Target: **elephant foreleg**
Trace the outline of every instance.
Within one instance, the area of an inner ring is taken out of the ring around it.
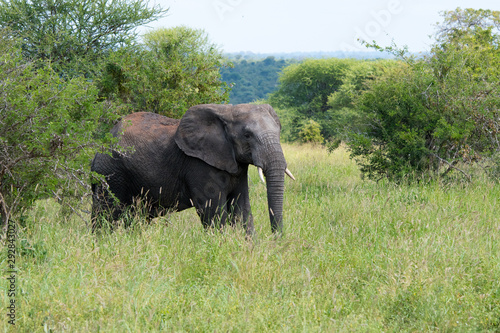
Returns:
[[[231,225],[235,225],[236,223],[241,222],[246,231],[247,235],[254,235],[254,230],[253,217],[251,213],[251,209],[247,182],[243,182],[238,187],[234,195],[229,196],[228,203],[228,209],[231,213]]]
[[[197,206],[197,212],[200,217],[202,223],[205,228],[215,227],[222,228],[226,223],[228,216],[228,212],[225,204],[220,204],[220,202],[215,200],[210,199],[203,202]]]

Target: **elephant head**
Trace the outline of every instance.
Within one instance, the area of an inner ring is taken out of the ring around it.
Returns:
[[[263,170],[267,183],[267,192],[270,221],[273,232],[282,232],[284,181],[285,172],[289,173],[282,149],[280,145],[280,133],[281,125],[276,113],[270,105],[245,105],[200,105],[190,108],[181,120],[174,138],[176,143],[185,154],[200,159],[214,167],[232,174],[236,174],[242,165],[252,164]]]

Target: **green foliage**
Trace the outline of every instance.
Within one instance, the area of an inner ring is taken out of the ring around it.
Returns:
[[[218,48],[214,44],[210,43],[206,34],[203,30],[197,30],[185,27],[155,30],[143,36],[143,45],[135,48],[124,48],[112,54],[108,59],[107,64],[102,76],[98,80],[102,96],[112,99],[116,99],[129,106],[129,111],[150,111],[176,118],[180,118],[188,108],[194,105],[208,103],[222,103],[228,101],[229,91],[227,84],[221,81],[220,68],[228,65]]]
[[[393,67],[396,62],[388,60],[367,61],[348,59],[333,59],[307,60],[301,63],[291,65],[283,69],[280,79],[280,88],[270,96],[270,102],[274,107],[285,110],[289,113],[288,117],[295,118],[287,124],[293,127],[311,118],[321,125],[323,136],[329,140],[340,135],[347,129],[360,131],[364,124],[362,116],[355,105],[356,98],[365,88],[365,82],[373,79],[377,76]],[[285,132],[290,130],[290,141],[299,139],[297,129],[289,129],[285,127]]]
[[[27,208],[37,199],[50,195],[62,195],[67,192],[81,194],[82,188],[77,185],[89,176],[88,164],[90,157],[94,152],[90,148],[109,140],[106,125],[111,123],[114,117],[108,104],[98,102],[97,89],[90,83],[81,78],[63,80],[48,64],[41,62],[23,63],[19,43],[6,35],[0,34],[0,199],[0,210],[3,223],[9,220],[10,216]]]
[[[287,180],[285,207],[285,235],[277,240],[270,234],[265,185],[260,183],[256,168],[249,168],[251,202],[257,235],[250,242],[241,227],[228,228],[222,232],[204,230],[194,209],[153,220],[151,224],[144,226],[144,217],[138,216],[134,228],[116,228],[114,232],[95,235],[78,219],[67,219],[52,200],[37,201],[35,208],[27,214],[27,227],[19,230],[17,249],[23,253],[16,258],[18,269],[16,329],[21,332],[53,331],[58,332],[214,332],[497,332],[500,328],[500,235],[498,227],[500,184],[486,178],[473,184],[431,183],[396,184],[384,181],[378,183],[360,180],[358,169],[343,147],[329,154],[321,146],[285,144],[283,148],[289,167],[298,179],[294,182]],[[5,309],[9,301],[5,291],[0,296],[0,306]],[[6,320],[1,320],[0,330],[12,330]]]
[[[233,61],[233,66],[229,66],[221,69],[222,80],[231,86],[230,101],[233,104],[249,103],[260,99],[264,99],[278,87],[278,74],[284,66],[290,62],[283,60],[277,60],[271,56],[261,60],[256,60],[252,61],[242,60]]]
[[[491,159],[490,165],[489,165],[484,169],[486,169],[489,176],[493,179],[500,179],[500,151],[496,151],[496,152],[492,154]]]
[[[428,85],[429,73],[418,70],[411,71],[404,66],[387,74],[384,79],[380,79],[373,83],[368,91],[362,95],[360,101],[361,111],[365,112],[367,122],[371,125],[368,133],[359,133],[351,132],[349,140],[349,146],[354,157],[363,157],[357,159],[363,173],[369,177],[377,179],[382,174],[392,177],[402,177],[412,170],[422,171],[429,167],[425,158],[427,154],[425,138],[435,125],[437,121],[436,117],[420,102],[423,97],[417,87]]]
[[[298,112],[308,117],[321,116],[328,108],[327,103],[329,95],[338,90],[347,69],[355,61],[350,59],[340,59],[333,58],[329,59],[311,59],[297,64],[293,64],[283,69],[279,79],[280,83],[279,89],[270,96],[270,101],[279,107],[286,108],[296,108]]]
[[[357,61],[352,64],[347,71],[338,90],[329,95],[328,102],[327,121],[325,121],[331,135],[340,138],[345,138],[346,132],[354,132],[359,133],[366,130],[366,120],[364,114],[360,112],[356,102],[361,94],[367,89],[367,85],[372,81],[386,73],[391,71],[399,65],[397,61],[391,60],[374,60],[372,61]]]
[[[315,121],[311,119],[309,119],[309,120],[302,124],[302,125],[299,132],[299,137],[302,142],[307,143],[313,143],[320,144],[324,142],[324,138],[321,134],[321,126]]]
[[[458,8],[451,11],[445,11],[442,13],[443,19],[443,23],[439,25],[436,35],[438,43],[442,46],[448,43],[455,44],[459,43],[460,45],[466,39],[472,37],[476,38],[481,35],[487,39],[494,38],[498,40],[498,33],[500,29],[500,12],[491,10],[467,8],[465,9]]]
[[[446,13],[445,27],[441,27],[441,32],[449,31],[449,36],[441,35],[431,54],[419,59],[407,58],[404,64],[371,82],[367,91],[359,97],[358,104],[369,125],[364,133],[352,134],[349,141],[352,156],[357,159],[364,174],[374,179],[386,176],[392,179],[400,179],[411,172],[421,176],[428,171],[448,173],[453,170],[461,173],[470,179],[470,175],[462,170],[458,163],[471,163],[485,159],[499,151],[500,115],[500,88],[498,84],[500,77],[500,53],[498,49],[498,35],[493,33],[492,27],[482,29],[480,24],[471,21],[468,29],[457,32],[449,20],[463,12],[459,10]]]
[[[328,119],[327,111],[329,106],[327,104],[329,95],[338,89],[342,82],[346,69],[355,61],[348,59],[333,59],[310,59],[284,68],[279,79],[280,84],[278,90],[273,93],[269,96],[269,101],[272,106],[278,109],[286,110],[287,115],[290,120],[284,122],[284,132],[289,134],[287,139],[291,141],[300,140],[299,134],[301,124],[307,120],[312,119],[322,126],[323,130],[322,135],[328,139],[331,135],[327,132],[329,128],[325,123]]]
[[[124,0],[114,1],[104,0],[100,1],[86,0],[81,1],[69,0],[37,0],[0,0],[0,28],[9,27],[13,36],[22,39],[22,54],[25,59],[38,59],[51,61],[55,70],[65,76],[74,77],[82,74],[91,75],[96,71],[96,62],[103,58],[111,51],[135,41],[135,28],[153,21],[167,13],[158,6],[148,8],[149,1]]]

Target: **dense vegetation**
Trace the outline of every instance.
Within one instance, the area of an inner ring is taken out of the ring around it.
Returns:
[[[492,171],[492,176],[497,179],[500,159],[500,85],[500,12],[465,10],[459,10],[444,13],[444,23],[439,26],[436,43],[433,47],[430,54],[419,59],[404,57],[404,52],[389,48],[403,55],[403,61],[399,67],[369,84],[369,88],[358,100],[357,104],[365,122],[370,125],[363,131],[349,134],[348,142],[352,156],[357,159],[363,173],[374,179],[385,177],[400,179],[411,173],[418,176],[429,173],[443,175],[455,170],[470,179],[471,175],[462,168],[463,164],[479,163]]]
[[[246,240],[242,228],[206,233],[193,210],[154,220],[151,225],[144,225],[140,216],[133,220],[135,227],[95,236],[89,231],[81,220],[59,213],[58,206],[51,201],[40,201],[27,217],[19,234],[19,262],[18,329],[25,332],[54,331],[175,331],[243,331],[247,332],[314,331],[360,331],[365,332],[398,331],[462,331],[497,332],[500,328],[500,238],[498,219],[500,215],[500,184],[482,178],[474,183],[395,184],[383,181],[378,183],[361,180],[359,170],[343,147],[330,154],[319,146],[284,145],[284,153],[298,181],[287,181],[285,197],[285,236],[277,241],[271,234],[267,215],[266,188],[259,181],[256,168],[250,170],[251,199],[257,233],[253,241]],[[0,305],[5,309],[6,293],[0,294]],[[3,319],[0,325],[5,330],[9,324]]]
[[[110,141],[103,132],[114,118],[114,114],[108,103],[99,100],[97,88],[83,78],[63,79],[50,67],[43,63],[23,62],[21,49],[16,41],[0,33],[0,185],[0,222],[7,223],[12,215],[30,207],[35,200],[47,196],[63,196],[69,192],[75,192],[78,179],[86,179],[89,157],[99,145]]]
[[[380,75],[385,71],[394,66],[394,60],[361,60],[332,58],[330,59],[310,59],[284,68],[280,76],[280,84],[278,90],[270,95],[269,102],[278,109],[284,126],[284,139],[290,141],[300,140],[300,132],[313,121],[321,128],[321,135],[328,140],[339,134],[347,125],[351,128],[353,124],[358,124],[359,113],[354,105],[354,100],[365,87],[365,82]]]
[[[280,71],[291,62],[283,60],[277,60],[271,56],[261,60],[246,60],[236,56],[232,66],[221,69],[222,79],[231,86],[230,101],[233,104],[237,104],[254,102],[258,100],[266,99],[271,92],[275,91],[278,85],[278,76]]]
[[[231,87],[230,98],[230,103],[234,104],[245,103],[250,103],[268,99],[269,95],[275,92],[279,87],[279,77],[284,67],[312,59],[329,59],[333,58],[354,59],[362,60],[367,59],[377,60],[376,59],[393,57],[390,53],[386,52],[332,52],[331,53],[321,52],[296,53],[256,54],[250,52],[232,53],[224,54],[233,65],[221,68],[222,79]]]
[[[99,62],[112,51],[135,42],[136,38],[135,28],[153,21],[167,13],[158,6],[149,7],[148,2],[132,0],[126,1],[104,1],[98,4],[93,1],[75,1],[65,0],[59,1],[43,0],[39,1],[25,0],[0,1],[0,27],[4,28],[8,27],[10,35],[22,39],[22,53],[24,59],[48,60],[53,68],[63,76],[93,76],[100,68],[95,66],[95,62]]]
[[[206,33],[202,30],[196,30],[181,26],[168,29],[158,29],[142,36],[143,44],[121,49],[110,54],[97,81],[102,96],[116,101],[126,109],[122,112],[149,111],[165,115],[174,118],[180,118],[190,106],[207,103],[223,103],[228,101],[229,95],[229,89],[227,85],[221,78],[220,69],[228,64],[219,49],[209,41]]]

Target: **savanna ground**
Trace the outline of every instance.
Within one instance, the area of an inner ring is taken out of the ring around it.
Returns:
[[[251,171],[252,207],[258,235],[251,241],[246,240],[242,228],[205,232],[193,209],[155,220],[149,225],[143,225],[139,216],[134,227],[96,235],[92,234],[78,216],[66,217],[53,201],[39,201],[18,233],[16,330],[20,332],[92,332],[199,331],[203,332],[322,331],[500,331],[500,184],[484,179],[473,183],[437,181],[399,185],[361,180],[356,166],[342,148],[329,155],[322,147],[284,145],[285,155],[297,181],[286,180],[285,207],[285,235],[280,240],[272,236],[267,215],[265,186],[259,182],[255,167]],[[4,314],[9,300],[3,280],[0,305]],[[2,327],[6,332],[13,329],[2,314]],[[5,255],[1,259],[2,270],[7,271]]]

